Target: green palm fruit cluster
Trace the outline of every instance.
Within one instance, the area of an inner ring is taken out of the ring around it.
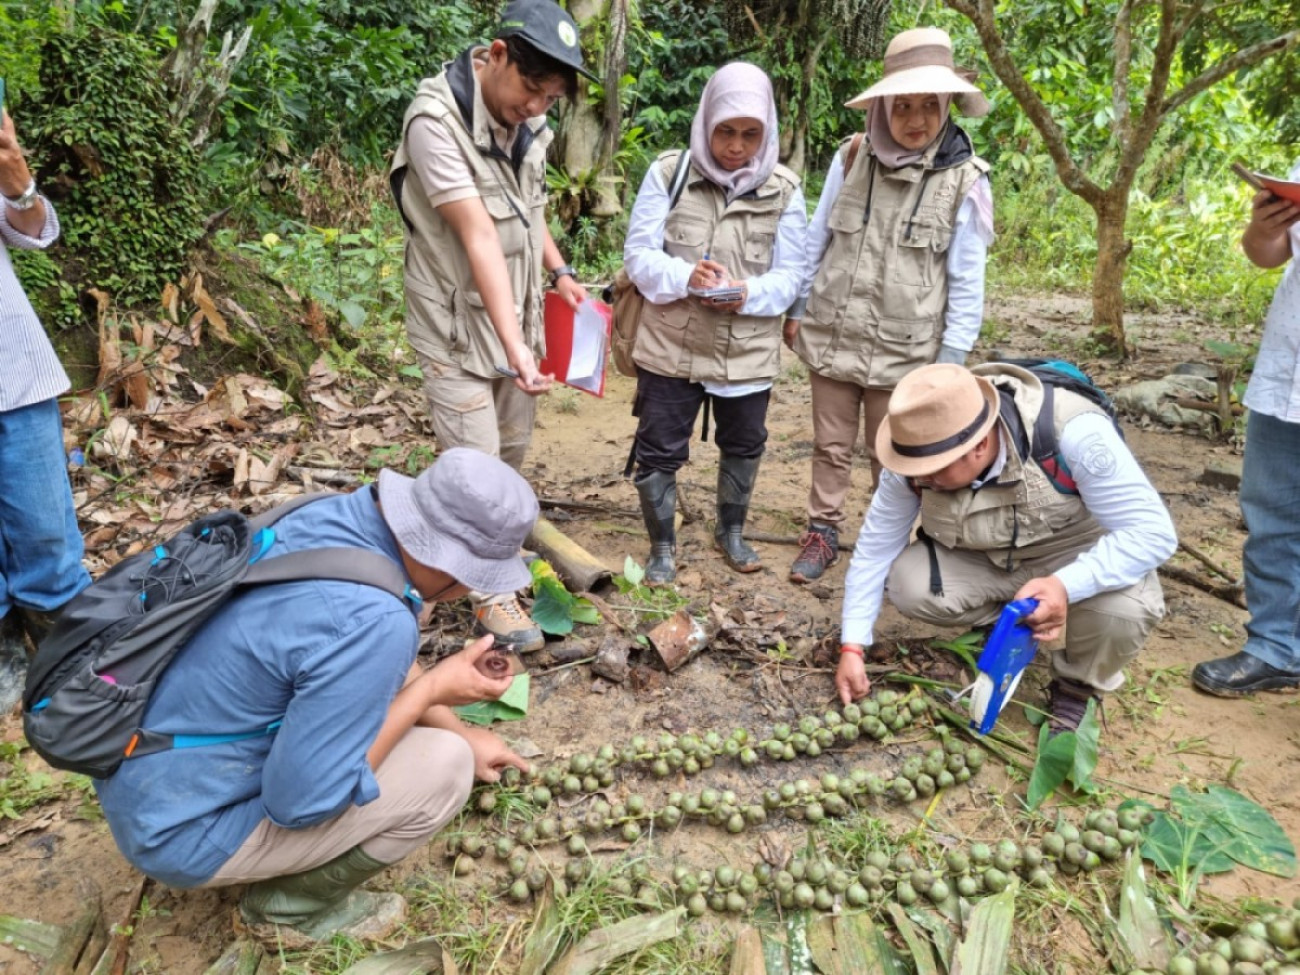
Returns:
[[[1296,899],[1290,911],[1280,912],[1246,924],[1230,937],[1217,937],[1206,947],[1175,957],[1164,971],[1164,975],[1300,975],[1300,899]]]

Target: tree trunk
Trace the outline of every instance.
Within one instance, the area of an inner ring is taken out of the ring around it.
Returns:
[[[1097,221],[1097,249],[1092,286],[1093,312],[1093,339],[1101,343],[1122,360],[1128,355],[1124,329],[1124,279],[1127,257],[1133,244],[1124,237],[1128,203],[1128,186],[1113,185],[1094,204]]]
[[[566,228],[582,213],[604,220],[622,211],[619,177],[611,165],[617,147],[621,120],[618,116],[618,83],[626,64],[625,41],[627,18],[627,0],[572,0],[567,6],[584,38],[605,35],[604,63],[593,68],[603,72],[606,97],[603,103],[590,103],[583,92],[565,107],[556,148],[567,183],[558,193],[558,218]]]

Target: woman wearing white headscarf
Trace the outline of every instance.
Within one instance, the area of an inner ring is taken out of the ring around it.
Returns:
[[[804,274],[806,211],[798,177],[778,163],[778,127],[770,79],[754,65],[736,61],[718,70],[708,81],[692,126],[689,154],[678,150],[662,153],[643,181],[632,212],[624,251],[625,271],[646,300],[633,353],[639,372],[634,414],[640,418],[635,443],[636,485],[652,546],[646,569],[647,582],[659,584],[675,580],[676,471],[687,461],[690,436],[701,405],[711,398],[719,457],[715,543],[733,569],[749,573],[761,567],[758,554],[742,539],[743,529],[767,435],[765,419],[772,381],[779,371],[782,315],[796,297]],[[717,298],[697,293],[726,287],[734,292]],[[689,166],[682,180],[675,179],[682,164]]]
[[[847,104],[868,111],[866,131],[846,140],[832,162],[809,231],[805,280],[784,326],[785,339],[808,366],[812,397],[814,446],[808,508],[809,525],[790,573],[792,582],[812,582],[839,560],[838,534],[850,485],[853,452],[860,432],[871,463],[873,484],[880,480],[874,440],[894,386],[911,370],[936,361],[962,364],[981,331],[987,250],[993,239],[993,213],[987,163],[974,154],[969,137],[950,117],[950,106],[969,117],[987,114],[989,102],[970,81],[973,73],[955,68],[949,35],[936,28],[918,28],[897,34],[885,51],[883,79]]]

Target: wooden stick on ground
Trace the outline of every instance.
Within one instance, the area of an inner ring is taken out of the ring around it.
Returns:
[[[1247,609],[1244,592],[1239,586],[1220,585],[1209,581],[1185,569],[1170,565],[1165,565],[1158,568],[1159,574],[1168,578],[1194,587],[1243,609]]]
[[[1181,540],[1177,543],[1179,549],[1194,557],[1213,572],[1225,579],[1231,586],[1240,588],[1242,584],[1241,580],[1234,576],[1201,550],[1186,541]]]

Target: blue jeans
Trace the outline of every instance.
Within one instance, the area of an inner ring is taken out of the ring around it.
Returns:
[[[1245,592],[1250,615],[1244,651],[1279,669],[1300,674],[1300,464],[1300,425],[1252,411],[1248,418],[1240,502],[1248,533],[1243,555]]]
[[[16,607],[44,611],[58,608],[90,584],[90,577],[81,562],[84,549],[74,510],[63,445],[61,416],[55,398],[0,413],[0,618]]]

